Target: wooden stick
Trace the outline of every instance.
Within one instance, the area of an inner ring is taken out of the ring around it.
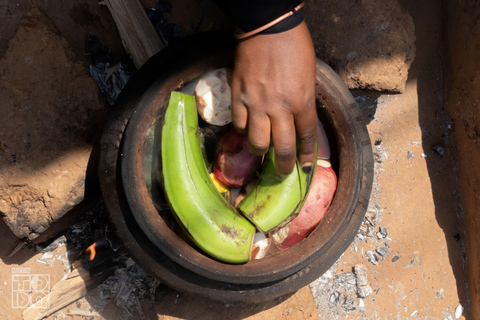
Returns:
[[[75,272],[76,276],[70,277],[56,284],[52,289],[50,293],[23,311],[23,320],[39,320],[67,306],[86,295],[87,291],[87,287],[94,283],[94,280],[90,278],[90,274],[84,270],[78,270]],[[47,308],[42,308],[43,305]]]
[[[23,320],[40,320],[84,297],[89,291],[95,288],[120,269],[125,269],[134,264],[133,260],[122,250],[115,251],[110,247],[106,245],[107,239],[103,238],[95,243],[98,250],[97,254],[90,258],[89,252],[85,251],[81,254],[79,258],[72,263],[72,270],[66,278],[55,284],[49,293],[23,311]]]
[[[164,48],[160,38],[149,20],[145,11],[139,0],[105,0],[100,4],[105,4],[111,12],[120,34],[125,48],[127,52],[131,57],[138,70],[149,58]]]

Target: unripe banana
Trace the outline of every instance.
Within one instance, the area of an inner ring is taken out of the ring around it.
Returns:
[[[255,227],[237,212],[218,192],[210,178],[202,156],[198,134],[198,119],[195,98],[191,96],[172,91],[164,119],[165,121],[162,129],[161,146],[161,151],[164,191],[168,202],[177,219],[198,247],[206,253],[219,260],[231,263],[243,263],[248,261],[255,231]]]
[[[260,231],[266,233],[277,227],[283,226],[297,216],[301,209],[308,193],[312,176],[316,168],[316,164],[309,174],[305,173],[300,167],[297,160],[293,172],[284,178],[280,177],[276,172],[274,154],[274,149],[272,146],[268,153],[264,164],[264,168],[255,186],[246,196],[240,204],[238,208]]]

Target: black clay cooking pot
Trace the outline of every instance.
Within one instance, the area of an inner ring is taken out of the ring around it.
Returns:
[[[161,209],[156,208],[147,189],[145,178],[144,158],[146,153],[148,131],[163,108],[165,99],[170,91],[178,89],[207,71],[223,67],[231,67],[233,63],[235,41],[229,34],[216,32],[202,34],[188,38],[163,50],[148,61],[133,77],[122,92],[105,126],[101,142],[101,153],[99,171],[101,188],[115,232],[135,261],[149,273],[167,285],[182,291],[228,302],[258,302],[265,301],[291,293],[310,283],[323,274],[340,256],[352,242],[365,215],[373,179],[373,164],[371,144],[362,115],[357,104],[341,80],[326,64],[317,59],[316,74],[316,87],[317,109],[319,117],[329,133],[332,149],[332,164],[338,176],[337,192],[328,213],[315,230],[304,240],[288,249],[260,260],[256,260],[240,265],[233,265],[217,261],[196,250],[170,229],[161,217]]]

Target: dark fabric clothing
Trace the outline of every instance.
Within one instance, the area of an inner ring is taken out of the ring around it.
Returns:
[[[237,27],[246,32],[256,29],[276,19],[286,13],[291,11],[302,2],[298,0],[214,0],[218,5],[226,14],[229,18]],[[263,31],[259,34],[270,34],[277,33],[289,30],[299,25],[303,20],[303,14],[302,9],[296,13],[275,25],[270,28]]]

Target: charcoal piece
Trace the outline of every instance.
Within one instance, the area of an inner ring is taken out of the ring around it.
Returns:
[[[380,139],[376,139],[375,142],[375,146],[377,146],[381,145],[382,141],[382,139],[378,138]]]
[[[167,23],[167,19],[164,16],[162,11],[157,9],[158,8],[150,8],[146,10],[147,15],[152,24],[157,32],[157,34],[161,26],[165,25]]]
[[[341,305],[341,306],[346,312],[353,311],[357,308],[355,306],[356,304],[354,299],[345,297]]]
[[[172,4],[167,0],[160,0],[155,7],[156,8],[150,8],[146,10],[147,15],[149,19],[155,27],[158,25],[162,25],[166,23],[166,19],[163,14],[168,13],[172,11]]]
[[[372,251],[367,251],[366,255],[369,261],[370,262],[375,265],[378,265],[379,259],[377,255]]]
[[[400,256],[396,255],[392,258],[392,263],[396,263],[400,258]]]
[[[157,10],[162,13],[170,13],[172,10],[172,4],[167,0],[159,0],[159,1],[156,6],[156,10]]]
[[[379,246],[374,250],[379,254],[379,255],[383,257],[387,256],[390,249],[390,248],[387,244],[383,244]]]
[[[109,243],[113,251],[116,251],[122,248],[123,247],[122,245],[117,238],[111,228],[109,224],[107,224],[105,228],[105,238]]]
[[[119,63],[111,68],[111,72],[110,77],[107,72],[106,68],[97,67],[91,64],[89,70],[92,77],[95,81],[99,87],[101,91],[105,96],[109,104],[113,105],[118,96],[134,72],[132,70],[128,65],[123,63]]]
[[[374,237],[374,228],[373,226],[369,226],[367,229],[367,237]]]
[[[160,37],[164,45],[167,46],[183,38],[182,32],[180,27],[176,24],[165,24],[167,25],[162,25],[157,29],[156,27],[156,30]]]
[[[365,217],[365,221],[372,226],[374,225],[373,222],[371,222],[369,218],[366,216]]]
[[[97,36],[87,35],[85,50],[90,56],[92,63],[89,69],[91,75],[99,87],[101,91],[105,96],[109,104],[112,105],[130,78],[136,70],[132,62],[125,53],[115,53],[111,52],[105,47],[100,44]]]
[[[342,295],[340,292],[336,291],[335,292],[331,294],[329,301],[329,302],[333,304],[337,303],[340,299]]]
[[[445,152],[444,145],[442,144],[438,144],[440,145],[433,146],[432,149],[435,155],[440,156],[438,157],[443,157]]]
[[[456,242],[460,242],[459,241],[461,237],[460,233],[458,233],[453,236],[453,237]]]
[[[85,51],[87,54],[98,53],[107,53],[110,51],[100,43],[98,37],[94,35],[87,34],[85,40]]]
[[[379,231],[383,236],[384,237],[386,238],[388,234],[387,232],[387,228],[383,226],[381,226],[380,228],[379,226]]]

